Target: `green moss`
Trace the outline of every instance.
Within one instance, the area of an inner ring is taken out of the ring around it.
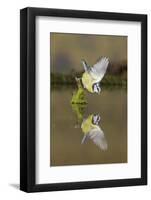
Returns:
[[[88,104],[71,104],[72,109],[73,111],[76,115],[76,117],[78,121],[78,123],[81,123],[83,119],[85,111],[85,109],[87,105]]]
[[[71,100],[71,104],[87,104],[87,103],[84,90],[82,87],[79,87],[77,91],[74,92]]]

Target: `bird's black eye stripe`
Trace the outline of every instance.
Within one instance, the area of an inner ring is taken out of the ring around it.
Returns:
[[[94,89],[95,84],[92,85],[93,91]]]
[[[83,88],[84,88],[84,86],[81,78],[80,81],[80,82]]]
[[[95,85],[98,91],[100,90],[100,86],[99,83],[94,83],[92,86],[93,90],[94,90]]]

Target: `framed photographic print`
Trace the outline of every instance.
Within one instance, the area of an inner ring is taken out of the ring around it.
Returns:
[[[38,8],[26,8],[21,10],[20,15],[20,128],[20,189],[27,192],[32,192],[79,189],[128,186],[137,185],[147,185],[147,16],[140,14],[132,14],[100,12]]]

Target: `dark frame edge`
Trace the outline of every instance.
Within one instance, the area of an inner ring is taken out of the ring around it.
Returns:
[[[35,79],[35,71],[36,73],[35,66],[35,52],[35,17],[32,9],[28,7],[20,10],[20,190],[27,192],[32,192],[35,185],[35,176],[36,178],[35,171]]]
[[[35,7],[27,7],[23,9],[28,9],[33,15],[38,16],[45,16],[62,17],[77,18],[94,19],[110,20],[123,21],[136,21],[134,22],[140,21],[147,16],[146,14],[130,13],[111,12],[101,11],[83,10],[65,9],[51,8]]]
[[[147,122],[147,15],[143,15],[142,17],[141,24],[141,177],[144,183],[144,185],[147,185],[148,182],[147,177],[147,170],[148,166],[147,159]]]
[[[47,184],[36,184],[32,187],[29,188],[31,189],[27,191],[28,193],[37,192],[49,192],[58,191],[71,190],[75,190],[92,189],[108,188],[117,187],[122,187],[137,186],[141,186],[146,185],[146,181],[143,180],[145,179],[139,178],[134,178],[132,179],[120,179],[114,180],[96,181],[78,182],[61,183]]]
[[[35,174],[31,176],[31,156],[30,156],[32,149],[30,146],[32,145],[31,132],[32,131],[29,126],[31,117],[30,113],[30,109],[29,107],[32,103],[30,99],[33,96],[29,94],[31,90],[29,86],[32,83],[29,83],[32,76],[30,73],[30,60],[31,58],[29,56],[31,52],[30,49],[30,37],[29,30],[30,32],[29,26],[30,18],[29,14],[30,14],[29,10],[31,10],[29,8],[25,8],[20,10],[20,190],[21,190],[25,192],[30,192],[35,184],[32,180],[35,178]]]
[[[27,191],[27,167],[27,10],[26,8],[21,10],[20,11],[20,190]]]

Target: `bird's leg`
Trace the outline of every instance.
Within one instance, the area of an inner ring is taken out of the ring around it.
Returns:
[[[75,78],[78,88],[82,88],[81,79],[82,78],[79,78],[75,77]]]

